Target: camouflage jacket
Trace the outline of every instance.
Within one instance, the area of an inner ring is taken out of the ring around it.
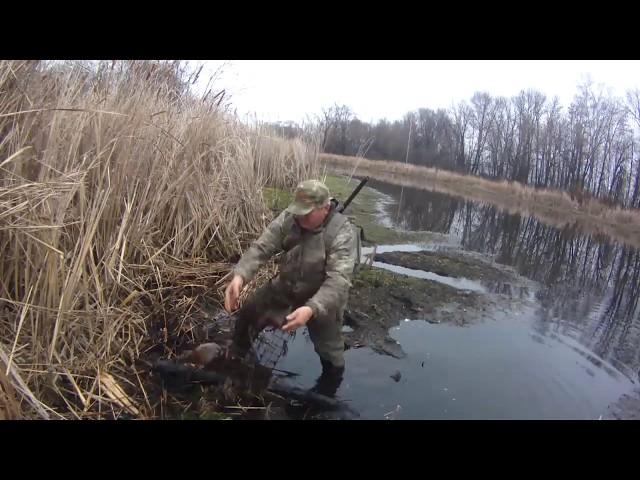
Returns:
[[[357,255],[355,231],[352,224],[333,208],[324,223],[317,230],[309,231],[300,228],[290,213],[284,211],[272,221],[263,233],[244,254],[234,269],[234,273],[242,276],[246,283],[252,280],[258,270],[273,256],[280,253],[278,260],[279,272],[275,280],[292,299],[292,303],[305,304],[312,309],[315,318],[331,318],[341,314],[347,302]],[[330,245],[325,245],[326,231],[338,228]],[[331,222],[339,222],[331,226]]]

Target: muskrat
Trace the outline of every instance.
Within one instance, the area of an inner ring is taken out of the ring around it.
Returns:
[[[226,349],[213,342],[198,345],[195,349],[184,352],[179,358],[182,362],[192,363],[203,367],[207,365],[217,358],[225,354]]]

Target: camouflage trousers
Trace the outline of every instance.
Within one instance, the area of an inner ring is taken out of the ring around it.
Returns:
[[[236,315],[234,339],[237,346],[244,349],[249,348],[252,342],[266,325],[264,320],[267,315],[283,316],[304,305],[309,298],[298,298],[276,278],[257,290],[245,303]],[[327,318],[319,318],[313,317],[306,325],[315,350],[322,362],[323,367],[328,364],[337,368],[344,368],[344,340],[342,334],[343,315],[344,307],[339,311]]]

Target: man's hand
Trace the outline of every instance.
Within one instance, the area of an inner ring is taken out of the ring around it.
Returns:
[[[238,309],[238,301],[244,282],[243,278],[239,275],[235,275],[231,281],[228,285],[225,291],[225,307],[226,311],[230,313]]]
[[[313,315],[313,312],[311,308],[307,306],[302,306],[294,311],[286,317],[287,323],[282,326],[282,330],[286,332],[292,332],[301,327],[307,324]]]

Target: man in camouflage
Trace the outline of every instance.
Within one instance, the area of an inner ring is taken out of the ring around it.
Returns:
[[[225,309],[230,312],[238,309],[238,299],[243,286],[252,280],[259,268],[276,254],[282,252],[278,262],[280,272],[249,299],[237,313],[234,341],[242,349],[247,349],[264,324],[260,322],[261,316],[268,312],[279,311],[290,312],[281,330],[292,332],[301,327],[306,326],[315,349],[321,360],[323,371],[316,388],[328,394],[334,394],[341,381],[344,368],[344,341],[342,335],[343,312],[346,306],[357,256],[357,240],[353,226],[344,215],[336,211],[335,205],[330,199],[328,188],[321,181],[309,180],[301,183],[296,188],[294,201],[275,219],[245,253],[233,270],[233,277],[225,291]]]

